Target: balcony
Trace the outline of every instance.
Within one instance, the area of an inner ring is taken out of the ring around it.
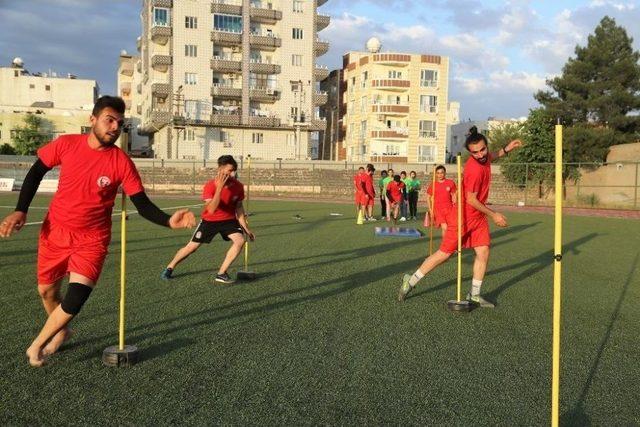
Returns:
[[[274,88],[254,87],[250,87],[250,97],[252,101],[271,103],[276,101],[280,99],[280,91]]]
[[[407,139],[409,135],[408,129],[398,128],[391,128],[383,130],[371,130],[371,138],[378,139]]]
[[[242,34],[237,32],[231,32],[219,30],[214,29],[211,33],[211,41],[217,45],[224,46],[237,46],[242,44]]]
[[[131,82],[121,82],[120,86],[120,90],[121,96],[125,97],[130,96],[131,92],[132,84]]]
[[[251,47],[255,47],[264,50],[268,50],[273,51],[277,48],[281,47],[282,42],[281,39],[274,34],[269,32],[260,33],[250,33],[250,43]]]
[[[372,104],[372,113],[384,114],[389,115],[405,115],[409,113],[409,105],[405,104]]]
[[[279,74],[281,71],[281,66],[277,64],[274,64],[263,62],[259,59],[251,59],[249,66],[249,71],[254,73],[261,74]]]
[[[327,123],[326,119],[322,118],[311,119],[310,125],[308,129],[311,131],[326,131]]]
[[[242,2],[234,0],[214,0],[211,5],[211,12],[214,13],[237,15],[242,15]]]
[[[330,16],[328,15],[317,14],[315,17],[316,31],[320,31],[326,28],[330,23]]]
[[[151,88],[152,96],[163,99],[163,98],[167,98],[170,94],[171,92],[171,88],[170,84],[166,83],[157,83],[157,82],[151,84]]]
[[[213,71],[225,73],[236,73],[242,71],[242,65],[241,61],[232,60],[231,56],[225,56],[223,57],[215,57],[210,60],[210,67]]]
[[[314,80],[317,81],[321,81],[325,79],[329,76],[330,72],[326,66],[322,66],[316,65],[315,69],[314,70]]]
[[[314,105],[323,105],[327,103],[328,99],[328,93],[323,91],[316,91],[313,98]]]
[[[151,64],[153,69],[157,71],[164,72],[168,71],[168,67],[172,65],[172,57],[168,55],[164,55],[156,54],[151,57]]]
[[[161,45],[166,45],[169,39],[172,35],[172,28],[169,26],[153,25],[150,30],[151,39],[152,41]]]
[[[374,88],[395,91],[404,91],[410,88],[410,81],[402,79],[372,79],[371,82],[371,87]]]
[[[229,82],[224,82],[220,83],[214,83],[211,89],[211,96],[216,98],[225,99],[240,99],[242,96],[242,89],[239,87],[235,87]]]
[[[317,0],[317,7],[319,7],[323,5],[328,1],[326,0]]]
[[[132,76],[133,74],[133,63],[130,61],[126,61],[121,63],[120,70],[120,74],[127,76]]]
[[[151,3],[152,3],[152,7],[156,7],[171,8],[173,7],[173,1],[171,0],[152,0]]]
[[[329,49],[329,43],[325,41],[320,40],[316,40],[314,43],[314,51],[316,55],[317,56],[321,56],[327,53]]]
[[[406,66],[410,64],[411,60],[411,55],[404,54],[384,53],[374,54],[372,61],[375,63],[386,65],[401,66]]]
[[[212,125],[217,126],[239,126],[241,123],[241,116],[236,112],[214,112],[211,116],[210,121]]]
[[[257,1],[252,1],[250,9],[250,18],[252,22],[256,22],[266,24],[275,24],[282,19],[282,12],[279,10],[271,9],[272,5],[269,3],[264,3]]]
[[[249,116],[249,126],[255,127],[266,128],[276,128],[281,126],[281,121],[279,118],[275,117],[251,116]]]

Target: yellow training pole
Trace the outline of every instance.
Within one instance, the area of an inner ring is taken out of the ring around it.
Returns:
[[[462,266],[462,226],[463,228],[462,219],[462,191],[461,155],[457,154],[457,186],[458,188],[456,198],[457,196],[457,246],[458,250],[457,259],[457,301],[461,302],[461,288],[462,276],[461,272]]]
[[[552,362],[552,426],[557,427],[559,424],[559,398],[560,376],[560,353],[561,299],[561,271],[562,249],[562,198],[563,194],[562,171],[562,125],[559,124],[555,126],[555,215],[554,258],[554,282],[553,305],[553,339]]]
[[[246,201],[245,218],[247,225],[249,221],[248,219],[249,209],[250,192],[251,180],[251,158],[252,157],[248,156],[248,175],[247,192]],[[248,265],[249,249],[248,240],[244,246],[244,270],[248,272]]]
[[[122,196],[121,227],[121,272],[120,283],[121,287],[120,292],[120,308],[119,331],[119,350],[123,352],[125,344],[125,304],[126,272],[126,196],[123,191]]]
[[[434,217],[435,200],[436,184],[436,165],[434,164],[433,176],[432,183],[432,191],[430,205],[429,210],[429,215]],[[433,240],[434,220],[431,220],[430,223],[429,251],[429,255],[432,255],[433,251]]]

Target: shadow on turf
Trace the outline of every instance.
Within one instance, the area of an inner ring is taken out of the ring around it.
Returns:
[[[587,426],[592,425],[591,420],[585,410],[585,401],[594,378],[597,372],[603,354],[610,339],[615,324],[618,319],[622,305],[625,299],[628,290],[631,284],[634,273],[638,266],[640,259],[640,252],[638,252],[632,264],[626,281],[623,287],[614,310],[607,326],[607,330],[600,343],[597,354],[589,372],[588,376],[577,403],[571,410],[562,414],[560,422],[562,425],[579,426]],[[615,419],[610,421],[615,423]]]

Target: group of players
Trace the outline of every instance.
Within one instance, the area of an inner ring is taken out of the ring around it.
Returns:
[[[112,211],[119,187],[128,196],[142,217],[156,224],[174,229],[195,227],[195,215],[186,209],[179,209],[171,215],[164,212],[149,200],[135,165],[127,155],[115,145],[124,124],[125,103],[120,97],[105,96],[98,99],[91,114],[91,133],[61,136],[40,148],[35,162],[24,179],[15,211],[0,221],[0,237],[8,237],[25,226],[29,207],[45,174],[56,166],[60,167],[59,184],[42,224],[38,242],[37,273],[38,291],[48,318],[37,336],[26,350],[27,361],[33,366],[41,366],[73,335],[68,323],[79,313],[95,286],[101,273],[111,239]],[[214,280],[223,283],[234,282],[226,271],[239,254],[247,238],[253,240],[255,236],[248,226],[242,203],[244,196],[244,187],[235,177],[237,164],[231,155],[219,157],[216,178],[205,184],[202,197],[204,202],[201,221],[188,243],[178,251],[160,276],[164,279],[171,279],[175,267],[204,243],[209,243],[219,232],[223,239],[232,242]],[[470,298],[486,308],[494,305],[480,297],[480,288],[488,263],[490,238],[487,218],[491,218],[499,227],[507,226],[506,217],[486,207],[489,189],[491,161],[506,154],[521,144],[517,139],[495,153],[489,153],[486,138],[473,127],[465,145],[471,155],[465,166],[463,186],[464,219],[462,226],[464,247],[472,247],[476,254]],[[444,236],[439,250],[425,260],[414,274],[404,276],[397,299],[403,301],[419,280],[449,257],[457,248],[457,225],[456,207],[453,203],[456,189],[452,181],[446,180],[444,166],[438,169],[434,200],[437,208],[430,213],[431,219],[443,225]],[[417,203],[420,184],[413,171],[406,180],[390,171],[383,171],[379,186],[383,217],[396,220],[406,199],[409,218],[417,218]],[[355,179],[356,189],[362,189],[356,200],[368,220],[372,220],[375,191],[373,181],[374,167],[370,163]],[[61,295],[62,281],[67,275],[70,281],[65,296]],[[434,195],[432,187],[427,194]]]

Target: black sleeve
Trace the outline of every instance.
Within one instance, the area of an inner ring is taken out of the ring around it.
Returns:
[[[27,213],[30,205],[45,174],[51,169],[44,164],[40,159],[37,159],[28,172],[24,179],[21,189],[15,211]]]
[[[142,217],[154,223],[162,226],[169,227],[169,222],[170,216],[158,208],[148,197],[145,192],[139,192],[129,197]]]

